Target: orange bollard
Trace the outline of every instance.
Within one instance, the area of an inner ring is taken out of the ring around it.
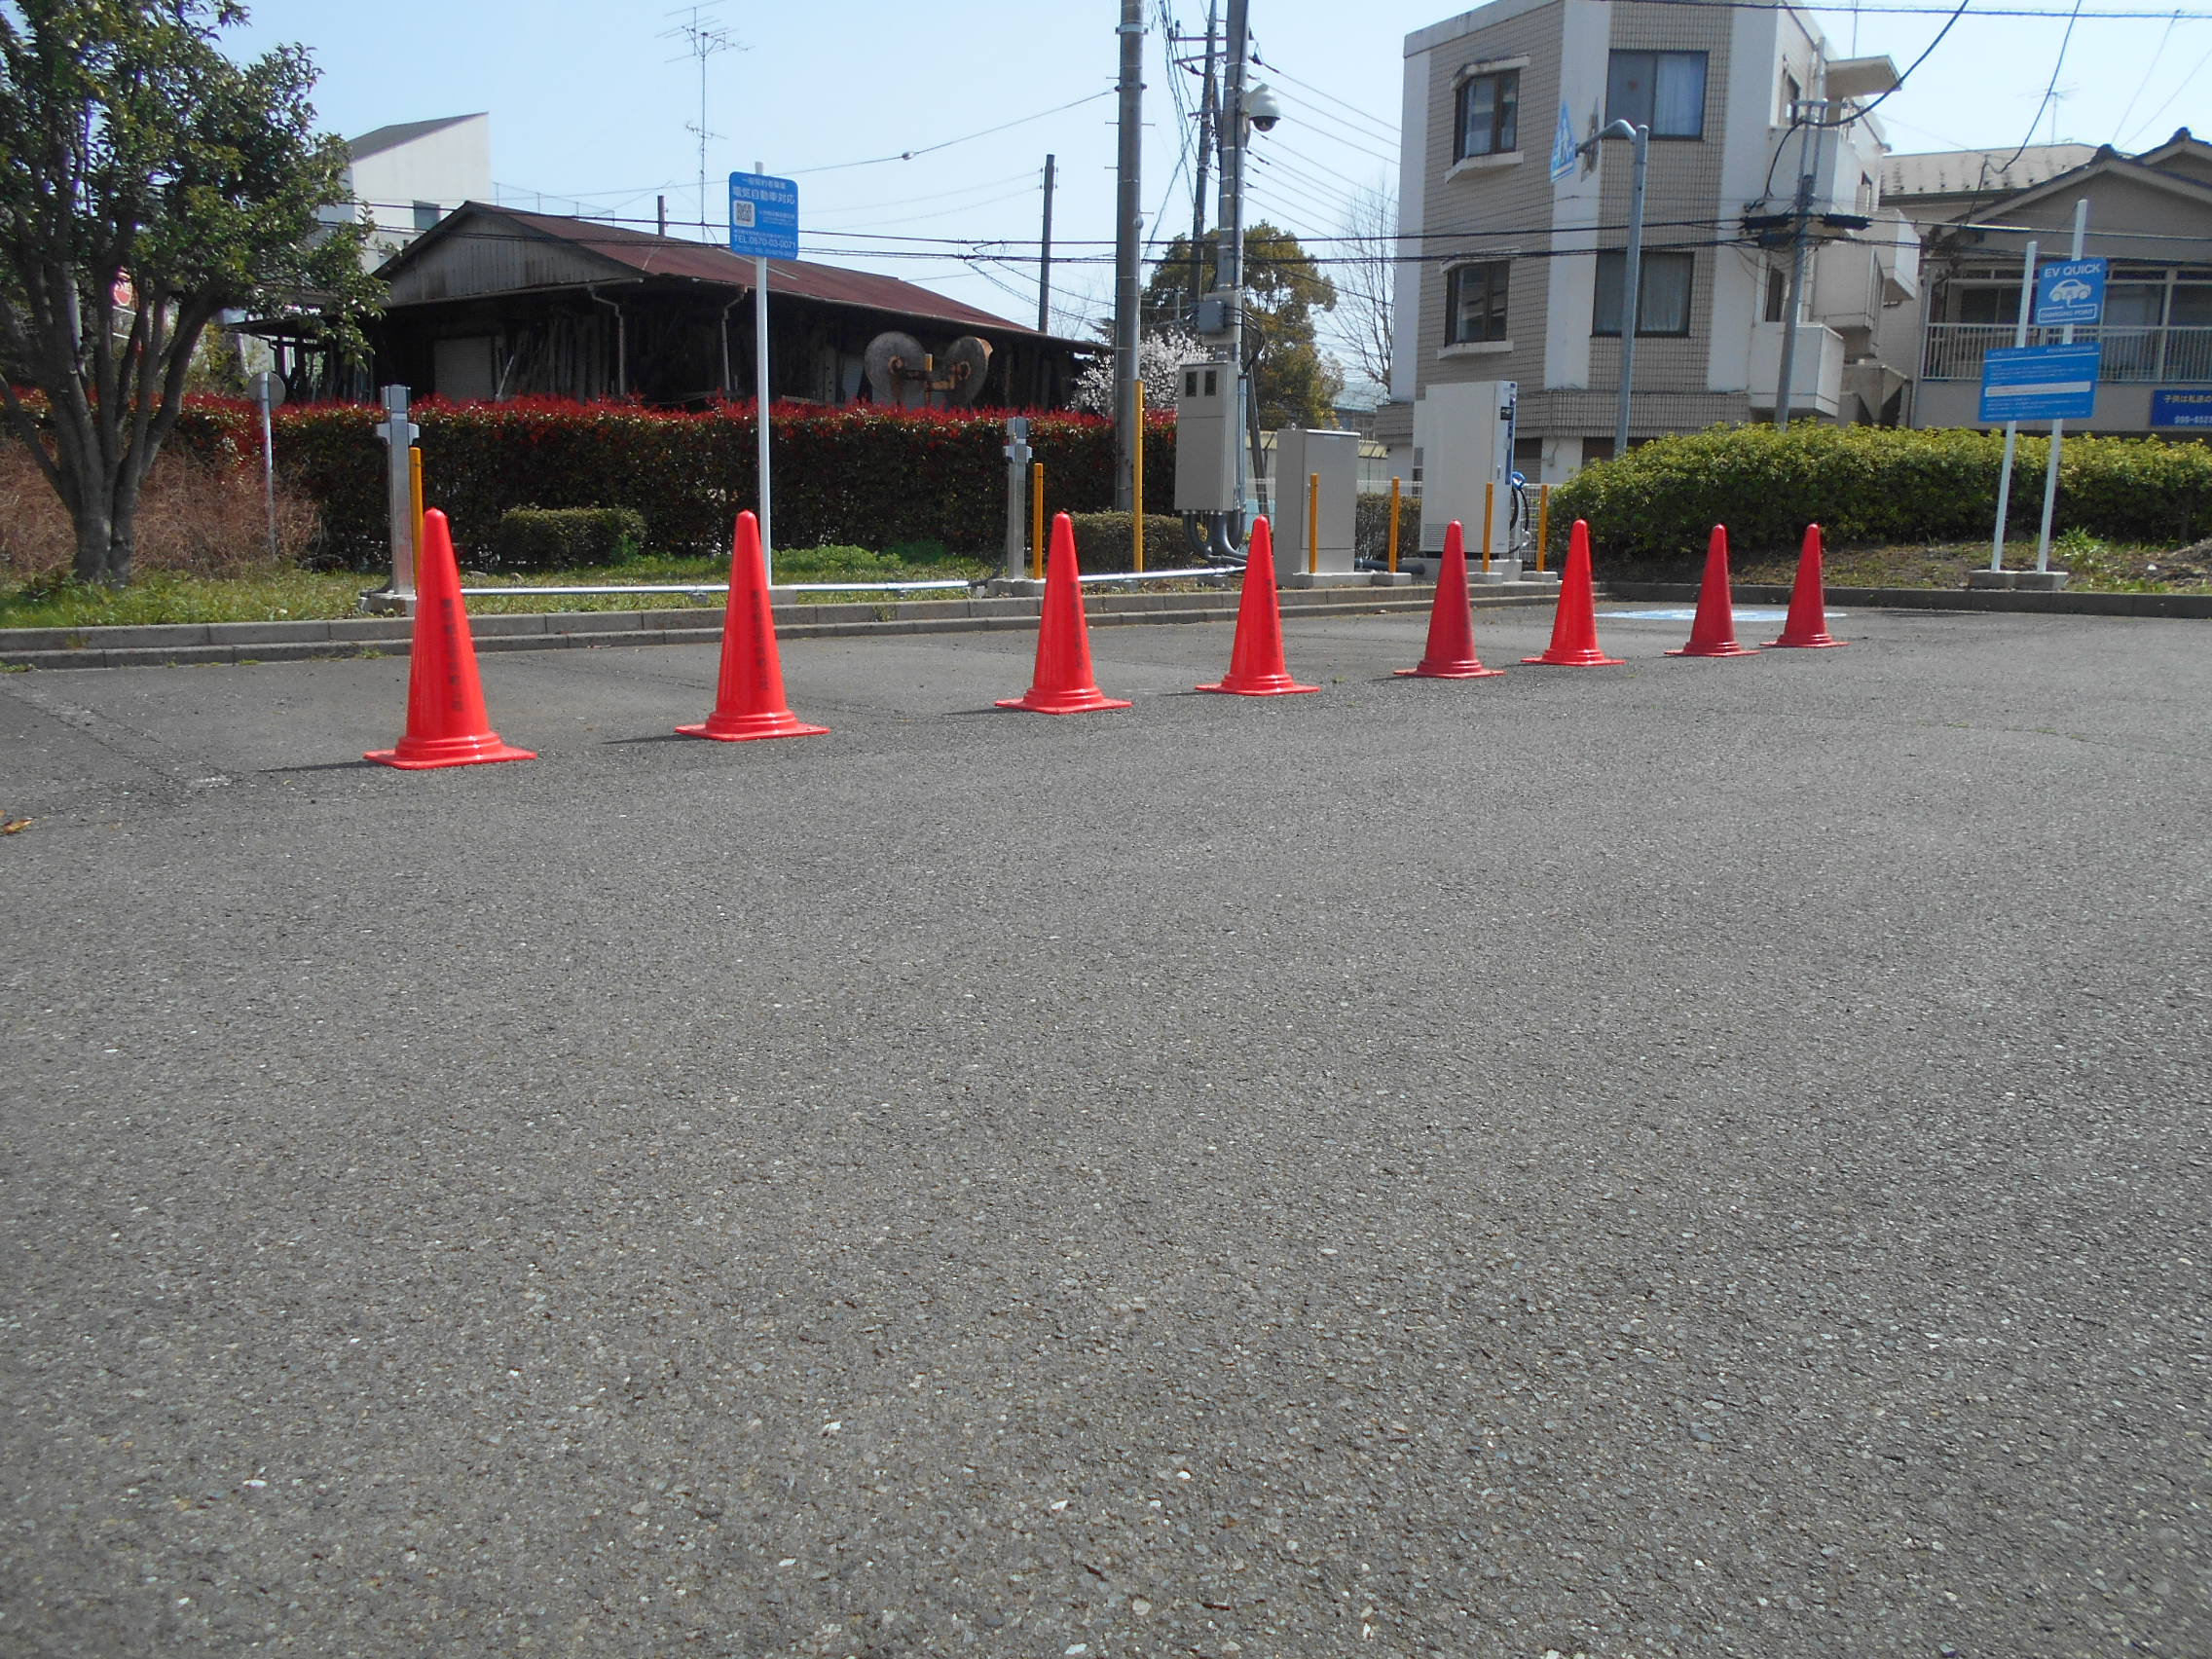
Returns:
[[[1522,659],[1527,664],[1554,666],[1618,666],[1619,660],[1604,656],[1598,643],[1588,529],[1586,521],[1577,519],[1572,526],[1568,558],[1563,576],[1551,644],[1542,655]]]
[[[1053,518],[1032,688],[1020,699],[997,701],[997,707],[1054,715],[1130,708],[1130,702],[1106,698],[1094,682],[1072,523],[1064,511]]]
[[[1319,686],[1300,684],[1290,678],[1285,664],[1270,522],[1265,516],[1254,520],[1243,581],[1230,671],[1221,682],[1197,686],[1197,690],[1247,696],[1270,696],[1319,691]]]
[[[677,733],[724,742],[826,734],[829,728],[800,722],[787,706],[767,587],[765,565],[757,520],[752,511],[740,512],[736,523],[716,705],[705,722],[676,727]]]
[[[1725,527],[1716,525],[1712,532],[1700,597],[1690,637],[1684,647],[1665,652],[1670,656],[1694,657],[1729,657],[1758,653],[1742,645],[1735,637]]]
[[[1499,676],[1503,671],[1484,668],[1475,653],[1463,535],[1461,522],[1454,520],[1448,529],[1423,658],[1416,668],[1394,671],[1401,677],[1466,679]]]
[[[417,552],[417,606],[410,669],[406,732],[392,750],[366,753],[366,760],[401,769],[425,769],[536,758],[535,753],[510,747],[490,727],[446,514],[434,509],[424,513],[423,541]]]

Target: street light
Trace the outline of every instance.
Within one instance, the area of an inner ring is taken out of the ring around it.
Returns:
[[[1620,138],[1632,141],[1633,168],[1628,239],[1624,257],[1620,365],[1613,459],[1624,458],[1628,451],[1636,343],[1640,317],[1640,281],[1649,128],[1617,119],[1577,148],[1577,154],[1592,154],[1603,140]]]

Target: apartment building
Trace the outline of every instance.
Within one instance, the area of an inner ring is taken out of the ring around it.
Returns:
[[[466,201],[489,201],[495,193],[491,173],[489,114],[474,114],[387,125],[349,141],[348,202],[325,212],[326,222],[360,222],[371,227],[363,266],[372,271]]]
[[[1402,122],[1399,257],[1391,391],[1378,433],[1401,455],[1411,447],[1414,403],[1433,385],[1508,379],[1519,385],[1517,468],[1551,482],[1613,452],[1632,166],[1626,142],[1575,150],[1616,118],[1650,129],[1631,440],[1770,417],[1776,403],[1799,175],[1811,170],[1811,235],[1792,372],[1792,418],[1891,423],[1901,421],[1917,339],[1905,306],[1917,292],[1917,237],[1901,216],[1881,206],[1882,131],[1855,106],[1895,80],[1887,59],[1833,60],[1810,14],[1787,6],[1725,8],[1641,0],[1499,0],[1407,36]]]

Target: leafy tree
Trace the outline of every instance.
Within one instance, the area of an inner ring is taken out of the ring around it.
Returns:
[[[344,143],[315,133],[307,95],[315,76],[305,49],[285,45],[247,64],[233,63],[216,46],[217,32],[245,18],[236,0],[0,0],[0,402],[72,516],[79,579],[120,585],[129,581],[141,484],[180,414],[195,346],[225,308],[276,309],[311,297],[346,330],[375,289],[360,268],[361,230],[318,228],[317,209],[344,200]],[[34,388],[45,408],[26,407],[18,386]]]
[[[1336,308],[1338,288],[1294,237],[1263,221],[1245,228],[1244,260],[1247,294],[1245,351],[1258,350],[1252,385],[1263,427],[1327,425],[1334,398],[1342,388],[1342,372],[1316,346],[1314,313]],[[1188,236],[1178,236],[1160,260],[1142,295],[1142,320],[1147,331],[1170,324],[1188,325],[1197,297],[1215,288],[1217,231],[1201,239],[1198,246],[1198,285],[1193,287],[1193,249]]]
[[[1138,348],[1138,375],[1145,387],[1147,409],[1155,412],[1174,409],[1181,364],[1204,356],[1204,348],[1198,338],[1180,326],[1169,325],[1142,334]],[[1094,357],[1078,375],[1070,402],[1073,408],[1089,413],[1112,414],[1115,395],[1115,360],[1109,352]]]

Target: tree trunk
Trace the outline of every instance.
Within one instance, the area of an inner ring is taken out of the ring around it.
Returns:
[[[70,503],[74,525],[76,544],[73,571],[76,580],[88,584],[120,585],[120,579],[112,575],[113,528],[107,503],[89,493]]]

